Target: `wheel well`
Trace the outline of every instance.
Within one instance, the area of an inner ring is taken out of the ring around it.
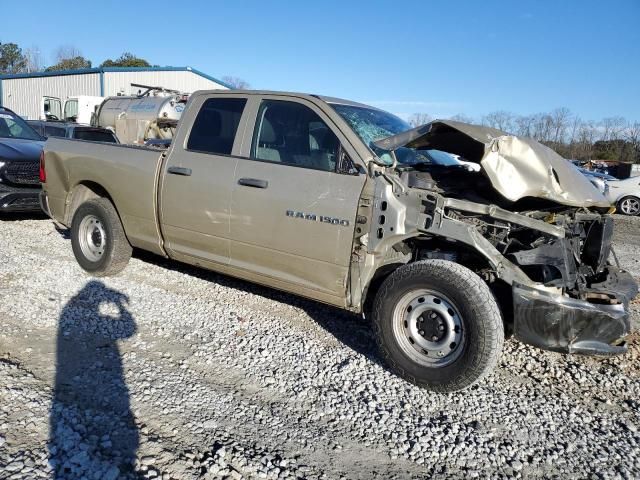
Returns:
[[[362,311],[365,317],[366,318],[370,318],[374,300],[378,291],[385,279],[399,267],[406,264],[401,263],[390,264],[384,265],[377,270],[365,290],[363,297]]]
[[[94,182],[87,181],[85,182],[81,182],[75,186],[71,192],[71,199],[65,215],[65,225],[70,226],[74,213],[81,204],[93,198],[108,198],[113,203],[112,199],[108,192],[100,185]]]
[[[513,330],[513,310],[512,287],[492,274],[493,270],[488,260],[477,252],[467,246],[444,241],[428,242],[419,242],[402,243],[394,247],[394,249],[410,249],[412,253],[411,258],[407,264],[427,257],[421,257],[420,251],[430,251],[444,253],[455,253],[457,257],[454,262],[466,267],[481,277],[489,286],[500,309],[505,327],[505,335],[509,337]],[[375,297],[385,279],[398,268],[406,263],[390,263],[380,267],[375,273],[364,293],[363,312],[365,317],[369,318]]]

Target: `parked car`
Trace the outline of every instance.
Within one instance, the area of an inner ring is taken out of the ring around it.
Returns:
[[[73,252],[81,268],[96,276],[114,275],[127,266],[133,247],[270,286],[370,316],[382,357],[402,378],[437,391],[453,391],[468,387],[494,368],[502,349],[505,327],[526,343],[556,352],[613,355],[627,351],[624,339],[630,332],[629,304],[638,292],[633,276],[608,262],[614,225],[609,202],[574,166],[535,140],[516,137],[492,128],[441,120],[412,129],[406,122],[384,111],[349,101],[290,92],[198,91],[189,100],[169,150],[161,152],[153,148],[94,144],[50,137],[45,147],[42,204],[53,219],[70,227]],[[459,163],[433,165],[433,150],[450,153],[482,167],[477,172]]]
[[[631,177],[626,179],[608,182],[608,188],[607,198],[616,206],[617,211],[625,215],[636,216],[640,214],[640,177]]]
[[[54,137],[111,143],[120,143],[115,135],[111,130],[104,128],[85,125],[69,122],[46,121],[32,120],[25,121],[41,135],[45,137]]]
[[[40,211],[39,196],[41,189],[39,179],[39,162],[45,139],[35,131],[20,117],[12,111],[0,106],[0,211]]]
[[[145,147],[146,146],[151,147],[158,149],[164,149],[162,150],[168,149],[171,144],[171,139],[149,139],[144,142]]]
[[[609,182],[614,181],[619,181],[616,177],[603,173],[586,169],[581,167],[577,167],[580,172],[587,177],[592,184],[602,193],[606,196],[609,189]]]

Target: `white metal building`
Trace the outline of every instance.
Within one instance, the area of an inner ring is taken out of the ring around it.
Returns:
[[[228,85],[221,81],[190,67],[147,67],[143,68],[123,67],[102,67],[85,69],[6,75],[0,75],[0,105],[8,108],[27,119],[39,119],[42,115],[45,97],[59,98],[63,104],[70,97],[82,95],[106,97],[111,96],[137,94],[140,88],[131,87],[131,83],[162,87],[188,93],[204,89],[229,89]]]

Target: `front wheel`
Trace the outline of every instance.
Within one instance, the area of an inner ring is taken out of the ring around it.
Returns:
[[[393,370],[406,380],[434,391],[443,392],[457,391],[471,386],[494,368],[501,352],[504,339],[504,328],[499,308],[491,291],[484,281],[469,269],[453,262],[441,260],[427,260],[409,264],[398,268],[385,280],[377,294],[373,310],[373,321],[378,344],[382,355]]]
[[[640,214],[640,199],[636,197],[632,196],[627,196],[618,201],[618,210],[622,213],[626,215],[632,216],[636,216]]]
[[[83,269],[94,276],[106,276],[115,275],[125,268],[132,254],[132,249],[126,237],[122,224],[113,204],[107,198],[95,198],[87,201],[79,206],[73,216],[71,228],[71,238],[72,248],[77,261]]]

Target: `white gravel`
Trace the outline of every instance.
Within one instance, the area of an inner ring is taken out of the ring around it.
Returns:
[[[212,478],[640,478],[640,337],[634,335],[628,355],[610,359],[562,356],[508,341],[497,372],[471,390],[449,395],[436,395],[403,382],[379,363],[368,322],[336,309],[145,254],[138,254],[119,277],[98,280],[87,277],[74,262],[69,240],[49,220],[6,216],[0,219],[0,479],[59,478]],[[640,278],[640,218],[622,220],[615,246],[622,264]],[[639,303],[634,304],[634,321],[640,320]]]

